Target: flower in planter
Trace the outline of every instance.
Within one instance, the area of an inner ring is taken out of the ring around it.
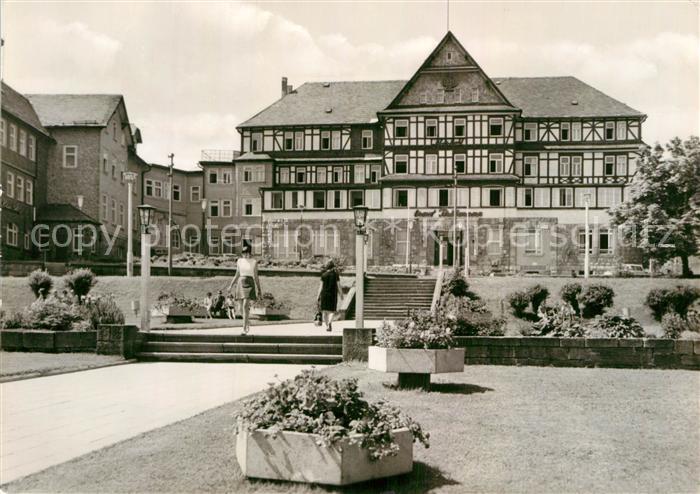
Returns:
[[[389,348],[414,348],[433,349],[452,348],[454,344],[453,333],[449,324],[433,314],[429,311],[416,311],[407,318],[393,323],[384,321],[377,331],[377,342],[378,346]]]
[[[197,310],[202,307],[202,303],[199,300],[180,295],[170,292],[166,292],[159,295],[154,306],[155,309],[160,312],[164,312],[167,307],[172,306],[178,306],[191,311]]]
[[[420,425],[398,409],[383,402],[371,403],[364,400],[355,379],[336,381],[308,369],[292,379],[270,387],[264,392],[244,402],[242,411],[236,417],[239,427],[250,431],[261,430],[273,436],[282,431],[306,433],[318,435],[318,445],[329,446],[342,438],[349,437],[354,441],[360,441],[362,448],[367,450],[372,461],[396,454],[398,447],[395,443],[391,431],[405,427],[411,432],[413,439],[428,447],[429,435],[423,431]]]

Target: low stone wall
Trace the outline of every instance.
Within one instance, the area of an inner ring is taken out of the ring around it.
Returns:
[[[18,329],[16,330],[2,330],[0,333],[0,347],[6,351],[43,352],[56,353],[79,352],[94,352],[96,348],[96,331],[83,331],[85,332],[69,331],[64,332],[37,330],[26,330]]]
[[[656,368],[700,370],[700,340],[641,339],[515,337],[457,337],[457,345],[465,348],[465,364],[474,365],[519,365],[542,366]]]

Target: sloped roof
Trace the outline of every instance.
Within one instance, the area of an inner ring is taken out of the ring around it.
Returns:
[[[377,112],[385,108],[402,88],[406,81],[345,81],[325,83],[321,82],[305,83],[293,92],[285,96],[242,124],[238,127],[248,127],[278,125],[341,124],[353,124],[368,123],[377,117]]]
[[[122,100],[122,95],[90,94],[31,94],[27,96],[33,105],[43,125],[47,127],[74,126],[89,126],[102,127],[106,126],[110,118]]]
[[[7,112],[43,134],[49,136],[48,132],[42,124],[34,108],[29,100],[24,96],[12,88],[4,82],[1,83],[1,96],[2,110]]]
[[[47,204],[41,207],[40,207],[37,213],[37,219],[38,221],[50,223],[55,222],[80,223],[86,223],[101,224],[99,222],[76,207],[70,204]]]
[[[492,78],[496,84],[506,96],[512,104],[522,109],[522,117],[579,117],[644,116],[644,114],[609,96],[572,76],[562,77]]]

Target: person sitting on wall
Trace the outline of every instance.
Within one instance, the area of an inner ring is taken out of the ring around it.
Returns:
[[[213,301],[212,312],[212,316],[217,317],[224,315],[225,302],[225,298],[221,290],[219,290],[216,296]]]

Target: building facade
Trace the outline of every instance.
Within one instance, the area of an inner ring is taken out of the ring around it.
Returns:
[[[265,254],[277,258],[337,255],[354,258],[352,207],[364,203],[369,209],[370,226],[367,241],[369,263],[446,265],[468,263],[475,272],[529,272],[568,273],[582,270],[585,234],[584,221],[586,203],[590,210],[590,251],[593,270],[610,270],[622,261],[635,260],[636,252],[622,246],[606,211],[626,198],[626,186],[634,175],[645,115],[572,77],[518,78],[489,78],[451,32],[447,34],[409,81],[305,83],[295,91],[282,79],[282,98],[238,127],[244,159],[266,165],[271,171],[271,184],[261,188],[263,225],[266,235]]]

